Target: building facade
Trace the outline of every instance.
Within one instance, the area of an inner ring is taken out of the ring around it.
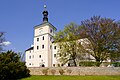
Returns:
[[[48,21],[48,11],[45,9],[43,12],[43,22],[41,24],[34,27],[34,39],[33,46],[32,46],[28,49],[25,51],[26,55],[26,66],[29,67],[52,67],[54,62],[56,61],[54,57],[55,55],[53,53],[53,48],[54,48],[52,43],[53,39],[53,37],[55,34],[56,28],[49,22]]]

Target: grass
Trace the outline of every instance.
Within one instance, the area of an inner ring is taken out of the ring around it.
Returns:
[[[120,76],[33,76],[26,78],[20,80],[120,80]]]

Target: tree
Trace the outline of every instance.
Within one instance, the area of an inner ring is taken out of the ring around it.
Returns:
[[[88,19],[81,22],[81,27],[82,29],[80,33],[80,36],[85,37],[90,41],[90,43],[87,48],[88,48],[87,51],[90,54],[95,58],[97,62],[101,62],[102,64],[102,61],[112,58],[114,58],[115,60],[116,56],[116,55],[120,57],[119,53],[120,55],[120,25],[116,22],[113,20],[109,18],[102,18],[99,16],[94,16],[90,18],[92,19],[88,20]]]
[[[82,47],[78,40],[79,38],[78,34],[79,36],[79,30],[78,25],[77,25],[73,23],[72,23],[66,26],[65,27],[63,31],[60,31],[57,33],[56,34],[54,37],[55,41],[55,43],[59,48],[58,47],[58,52],[57,53],[58,57],[57,57],[59,61],[63,64],[69,63],[71,66],[77,66],[77,61],[79,56],[83,51]]]
[[[18,55],[16,55],[18,54],[12,51],[8,51],[6,52],[2,52],[0,55],[0,79],[3,80],[15,80],[30,76],[29,72],[30,72],[25,65],[25,62],[21,62],[20,60],[20,56]]]
[[[4,45],[2,45],[3,41],[5,41],[4,37],[4,33],[2,32],[0,32],[0,54],[3,50],[2,46]]]

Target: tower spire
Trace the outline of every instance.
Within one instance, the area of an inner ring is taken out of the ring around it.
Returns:
[[[44,5],[43,18],[43,22],[48,22],[48,11],[46,10],[47,6],[45,5]]]

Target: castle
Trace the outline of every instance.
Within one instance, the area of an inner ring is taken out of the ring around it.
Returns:
[[[34,41],[33,46],[30,47],[30,48],[25,51],[26,56],[25,60],[26,58],[26,66],[29,67],[55,67],[62,66],[64,65],[60,63],[58,59],[57,61],[57,52],[59,48],[57,45],[57,43],[54,43],[53,40],[53,36],[54,36],[57,29],[48,21],[48,11],[46,10],[46,6],[44,6],[45,10],[44,8],[43,15],[43,22],[41,24],[34,27]],[[81,40],[77,40],[82,44],[84,45],[83,43],[87,44],[89,42],[88,39],[79,39]],[[86,56],[84,57],[88,57],[92,59],[93,61],[94,59],[95,58],[90,55],[86,53],[85,52]],[[69,66],[69,63],[68,63],[63,66]]]

